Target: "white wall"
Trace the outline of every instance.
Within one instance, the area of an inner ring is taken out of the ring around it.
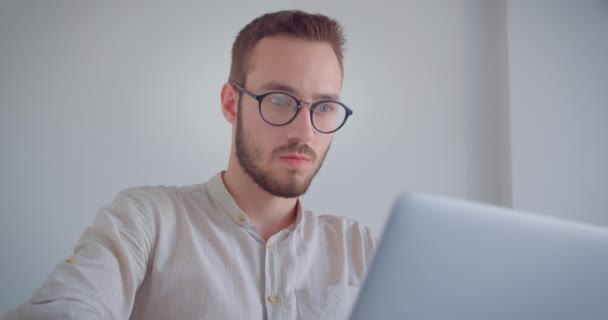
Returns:
[[[309,2],[272,0],[263,2],[227,1],[214,3],[188,2],[165,4],[137,4],[114,1],[0,2],[0,212],[2,220],[0,227],[0,311],[24,302],[58,262],[68,255],[83,229],[92,222],[95,211],[124,187],[148,184],[189,184],[202,182],[226,166],[231,130],[220,113],[219,90],[228,73],[230,47],[237,30],[260,13],[295,6],[336,16],[347,30],[346,74],[342,99],[354,109],[355,115],[336,137],[326,162],[304,203],[318,211],[351,216],[369,225],[378,235],[395,195],[405,190],[421,190],[503,204],[510,204],[510,182],[505,3],[501,1],[439,1]]]
[[[508,9],[509,25],[510,90],[512,136],[513,207],[554,215],[569,219],[599,224],[608,225],[608,108],[608,1],[602,0],[562,1],[509,1]]]

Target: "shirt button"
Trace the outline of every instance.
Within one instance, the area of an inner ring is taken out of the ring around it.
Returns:
[[[269,302],[274,304],[278,302],[279,301],[279,297],[275,295],[270,295],[268,298],[268,300]]]
[[[71,257],[67,259],[66,258],[65,262],[71,264],[73,264],[77,262],[77,258],[75,257]]]
[[[240,222],[244,222],[245,220],[245,216],[242,214],[240,214],[237,216],[237,220]]]
[[[272,243],[270,242],[269,241],[266,245],[266,248],[269,250],[271,250],[273,247]]]

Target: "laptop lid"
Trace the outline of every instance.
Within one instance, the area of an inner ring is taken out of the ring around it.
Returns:
[[[424,194],[406,194],[398,199],[390,215],[370,269],[351,314],[351,319],[536,319],[608,319],[608,233],[606,229],[488,205]]]

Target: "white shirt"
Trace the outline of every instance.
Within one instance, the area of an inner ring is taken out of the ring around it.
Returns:
[[[271,319],[335,319],[347,316],[375,247],[374,240],[369,229],[350,219],[326,215],[317,216],[310,212],[302,210],[299,201],[296,221],[292,226],[277,233],[266,242],[255,227],[249,224],[247,214],[240,209],[225,187],[219,173],[207,183],[185,187],[140,187],[121,191],[112,204],[100,209],[93,225],[85,231],[75,247],[74,255],[59,265],[28,302],[9,315],[18,319]]]

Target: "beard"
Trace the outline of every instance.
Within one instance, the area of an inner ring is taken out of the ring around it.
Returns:
[[[239,99],[237,117],[236,140],[236,152],[237,158],[241,166],[260,188],[274,196],[286,198],[294,198],[303,195],[308,189],[314,177],[320,169],[326,157],[329,146],[321,156],[316,166],[308,176],[301,180],[296,177],[291,178],[291,174],[295,175],[298,172],[294,169],[288,171],[285,181],[281,181],[278,173],[273,174],[270,168],[264,168],[260,165],[262,154],[260,150],[248,136],[243,127],[243,122],[241,108],[241,99]],[[270,158],[286,153],[296,153],[305,155],[310,158],[311,162],[314,164],[317,157],[316,153],[308,145],[295,142],[277,148],[270,153]]]

